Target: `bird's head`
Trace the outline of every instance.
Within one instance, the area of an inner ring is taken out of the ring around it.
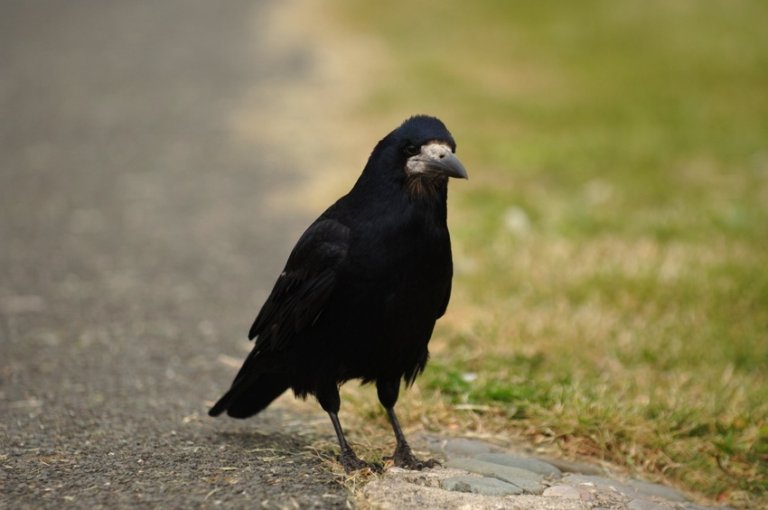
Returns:
[[[404,161],[403,170],[408,177],[417,178],[444,178],[451,177],[467,179],[468,175],[463,165],[455,155],[456,143],[444,124],[437,118],[421,115],[409,118],[397,129],[392,134]]]
[[[439,119],[424,115],[417,115],[406,120],[397,128],[380,141],[372,153],[362,177],[374,177],[406,186],[412,194],[429,193],[445,187],[449,177],[468,179],[467,171],[455,154],[456,144],[451,134]]]

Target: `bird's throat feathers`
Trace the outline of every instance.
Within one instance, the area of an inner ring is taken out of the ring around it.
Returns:
[[[405,186],[409,197],[412,202],[424,203],[445,204],[447,197],[447,177],[423,174],[413,174],[406,177]]]

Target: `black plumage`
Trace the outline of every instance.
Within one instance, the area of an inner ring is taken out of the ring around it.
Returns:
[[[421,115],[411,117],[377,144],[353,189],[324,212],[301,236],[248,334],[256,342],[228,392],[209,410],[212,417],[225,411],[231,416],[244,419],[261,411],[290,387],[298,397],[314,395],[331,418],[341,447],[340,461],[348,471],[366,466],[347,444],[337,416],[340,404],[339,385],[354,378],[376,383],[378,396],[391,421],[397,441],[394,464],[415,469],[433,463],[416,460],[403,436],[394,411],[401,380],[410,385],[425,367],[428,357],[428,345],[436,320],[444,314],[451,294],[452,264],[450,240],[446,222],[448,177],[467,178],[466,171],[454,154],[456,144],[441,120]]]

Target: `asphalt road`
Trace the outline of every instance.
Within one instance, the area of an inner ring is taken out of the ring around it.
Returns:
[[[302,54],[280,54],[262,42],[260,21],[268,2],[184,0],[115,2],[14,0],[3,2],[0,23],[0,421],[0,508],[227,507],[345,507],[347,494],[308,446],[314,438],[289,411],[277,409],[245,422],[207,418],[205,411],[230,382],[235,369],[221,362],[221,355],[243,358],[247,329],[308,217],[276,215],[265,206],[267,195],[292,184],[298,176],[280,165],[282,148],[245,142],[233,134],[232,119],[254,85],[302,79],[305,66]]]

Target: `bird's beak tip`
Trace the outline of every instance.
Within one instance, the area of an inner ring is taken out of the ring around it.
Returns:
[[[443,167],[443,171],[450,177],[468,180],[468,174],[465,168],[459,159],[455,155],[451,154],[450,156],[442,159],[441,162]]]

